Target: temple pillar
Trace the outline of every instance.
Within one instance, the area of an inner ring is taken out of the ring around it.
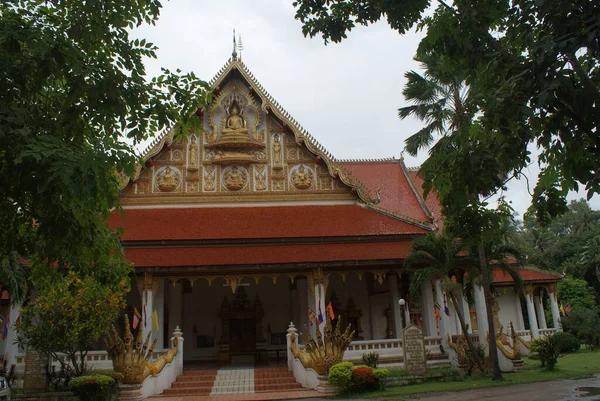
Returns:
[[[390,295],[390,303],[393,314],[394,330],[395,338],[401,338],[402,332],[402,319],[400,311],[397,305],[399,299],[398,276],[395,274],[388,274],[388,280]]]
[[[19,348],[18,344],[15,340],[17,339],[17,329],[15,324],[17,320],[20,315],[21,307],[23,305],[18,301],[10,304],[9,316],[8,314],[7,318],[9,327],[7,336],[4,341],[5,345],[5,354],[7,354],[7,367],[9,368],[14,364],[16,364],[16,357],[19,352]]]
[[[315,311],[317,315],[317,320],[316,324],[318,324],[318,318],[320,312],[322,314],[323,320],[319,326],[321,333],[323,333],[326,322],[325,299],[324,283],[315,283],[314,295],[315,299],[315,304],[316,308]]]
[[[431,283],[431,281],[427,280],[421,284],[422,313],[426,330],[427,336],[435,336],[439,335],[435,315],[435,303]]]
[[[545,312],[543,304],[543,298],[541,294],[540,296],[534,297],[534,303],[538,318],[539,328],[540,329],[547,329],[547,325],[545,316]]]
[[[466,298],[463,293],[463,287],[461,284],[460,290],[459,301],[461,304],[463,317],[464,317],[465,324],[468,325],[469,330],[467,331],[470,333],[473,331],[469,305]],[[461,331],[462,333],[462,328]]]
[[[439,334],[441,338],[441,343],[446,349],[448,345],[448,336],[450,333],[450,317],[444,312],[443,294],[440,280],[435,280],[435,299],[438,305],[440,305],[440,315]]]
[[[169,332],[171,333],[175,331],[176,327],[183,327],[182,309],[183,301],[183,286],[181,281],[177,281],[174,287],[172,287],[171,296],[169,302]]]
[[[518,331],[519,330],[525,330],[524,321],[521,305],[521,299],[519,295],[515,293],[515,302],[516,314],[517,318],[515,323],[514,321],[514,330]]]
[[[479,340],[481,345],[487,344],[488,323],[485,297],[484,293],[483,288],[480,284],[476,284],[473,289],[474,293],[475,308],[476,312],[478,331]]]
[[[143,338],[145,339],[148,334],[152,332],[152,324],[151,317],[153,312],[154,294],[152,279],[152,274],[149,273],[145,273],[141,280],[137,282],[140,287],[142,303],[142,320]]]
[[[297,291],[298,312],[298,316],[296,321],[298,324],[298,329],[301,333],[307,327],[309,326],[309,316],[308,312],[309,306],[309,291],[306,278],[301,277],[295,279]]]
[[[539,332],[536,315],[533,302],[533,288],[528,288],[526,291],[525,297],[527,308],[529,322],[532,338],[539,338]]]
[[[553,326],[557,331],[561,331],[560,319],[560,315],[559,308],[557,300],[557,291],[556,286],[551,286],[549,290],[549,294],[551,310],[552,314]]]
[[[170,333],[164,333],[164,325],[165,319],[164,309],[165,293],[164,289],[165,283],[163,279],[158,285],[156,293],[154,296],[154,307],[157,312],[158,324],[158,330],[155,334],[155,338],[157,339],[157,344],[159,349],[165,349],[164,342],[165,337]],[[168,343],[166,349],[171,348]],[[152,327],[152,318],[150,321]]]

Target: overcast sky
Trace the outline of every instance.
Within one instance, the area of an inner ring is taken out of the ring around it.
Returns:
[[[301,23],[294,19],[295,11],[291,0],[172,0],[163,2],[164,7],[156,26],[137,29],[133,36],[144,37],[159,47],[158,59],[147,61],[148,75],[158,75],[161,67],[195,72],[200,78],[209,81],[227,61],[232,52],[232,32],[234,28],[242,37],[243,44],[242,59],[265,89],[306,129],[337,158],[370,158],[399,157],[405,139],[420,129],[422,124],[415,120],[399,120],[396,109],[406,105],[401,92],[405,84],[404,73],[419,66],[412,58],[423,33],[414,32],[401,36],[383,21],[367,28],[361,27],[354,29],[342,43],[325,46],[320,38],[309,39],[302,36]],[[507,197],[521,216],[531,201],[524,181],[510,184]],[[417,166],[426,158],[424,154],[417,158],[405,157],[407,166]],[[533,165],[530,174],[531,186],[535,185],[537,166]],[[591,201],[593,209],[600,209],[600,197],[596,196]],[[570,197],[583,197],[584,193]]]

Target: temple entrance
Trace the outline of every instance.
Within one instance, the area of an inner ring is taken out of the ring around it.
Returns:
[[[253,316],[252,318],[234,318],[230,319],[230,338],[229,345],[231,354],[256,354],[256,320]]]
[[[230,304],[226,296],[221,306],[220,316],[222,325],[222,331],[223,335],[221,344],[226,346],[222,349],[220,359],[225,360],[230,359],[231,356],[242,355],[256,355],[258,349],[267,344],[263,334],[262,323],[264,312],[258,294],[252,302],[248,297],[244,286],[239,286],[236,291],[233,300]]]

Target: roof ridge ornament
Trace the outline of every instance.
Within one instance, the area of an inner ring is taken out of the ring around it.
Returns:
[[[242,61],[242,51],[244,48],[242,40],[241,34],[238,34],[238,39],[237,48],[239,52],[239,60]]]
[[[235,33],[235,29],[233,29],[233,45],[232,58],[233,60],[237,60],[237,46]]]

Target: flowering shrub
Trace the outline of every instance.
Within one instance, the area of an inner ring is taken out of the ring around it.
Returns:
[[[389,375],[389,373],[388,369],[384,368],[375,368],[377,369],[373,369],[373,373],[376,379],[376,381],[380,389],[384,390],[386,386],[386,379]]]
[[[376,378],[374,374],[372,369],[368,367],[360,367],[353,370],[352,373],[353,390],[356,392],[363,392],[376,389],[378,387],[376,383]]]

